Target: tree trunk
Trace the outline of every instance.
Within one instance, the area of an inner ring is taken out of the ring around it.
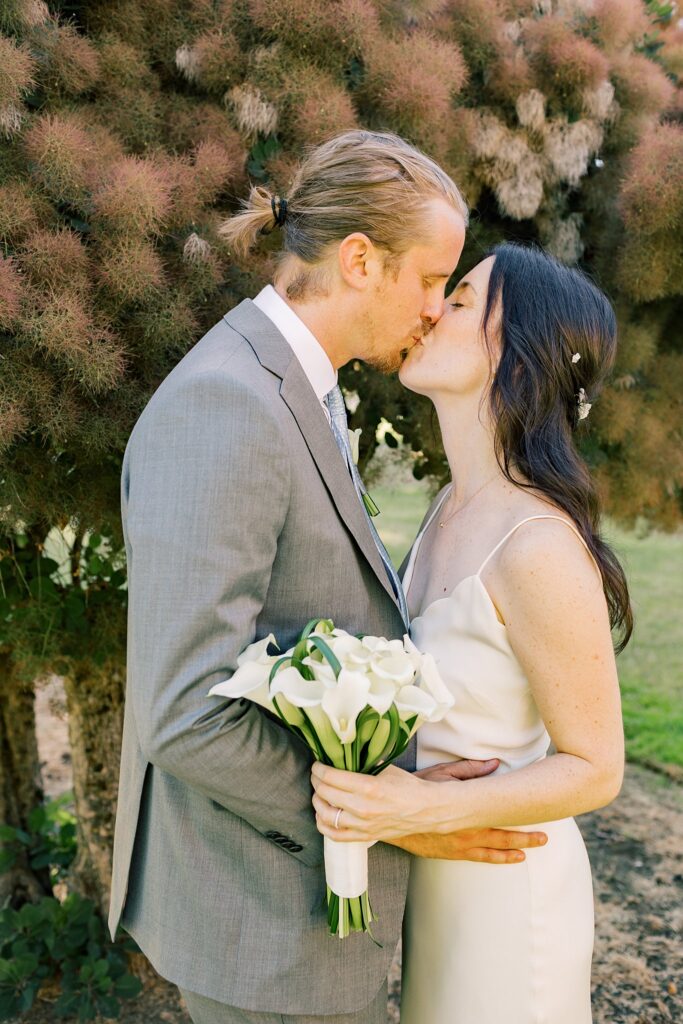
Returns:
[[[64,680],[68,708],[69,736],[71,746],[78,852],[69,872],[68,885],[98,905],[106,919],[111,885],[113,835],[119,772],[125,686],[125,669],[120,662],[110,662],[102,667],[83,661]]]
[[[33,687],[17,678],[14,671],[11,655],[7,650],[0,652],[0,823],[28,831],[28,818],[31,811],[44,800],[35,727]],[[0,876],[0,907],[7,905],[17,908],[27,901],[34,901],[52,892],[48,869],[32,870],[23,852],[12,869]]]

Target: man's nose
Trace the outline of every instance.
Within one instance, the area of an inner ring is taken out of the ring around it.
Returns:
[[[439,321],[443,314],[445,309],[445,299],[442,295],[428,301],[423,308],[422,314],[422,318],[426,325],[433,326]]]

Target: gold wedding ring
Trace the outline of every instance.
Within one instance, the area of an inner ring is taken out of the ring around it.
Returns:
[[[336,829],[340,828],[339,827],[339,820],[343,809],[338,807],[336,816],[335,818],[334,827]]]

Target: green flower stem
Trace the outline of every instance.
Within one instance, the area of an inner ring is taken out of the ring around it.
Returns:
[[[316,734],[301,710],[293,705],[280,694],[273,698],[273,704],[279,716],[288,727],[301,735],[318,760],[324,761],[324,756]]]
[[[352,899],[339,897],[327,886],[328,917],[329,933],[342,939],[346,937],[352,932],[357,932],[369,934],[372,941],[379,945],[372,935],[370,925],[375,920],[371,907],[367,890],[361,896]]]
[[[312,732],[316,737],[318,748],[322,753],[319,760],[342,770],[346,769],[346,764],[343,746],[337,736],[324,713],[319,713],[317,708],[301,711],[307,721]]]
[[[349,900],[349,906],[351,922],[351,931],[363,931],[363,914],[362,910],[361,899],[358,897]]]
[[[354,771],[353,762],[354,764],[353,749],[353,744],[348,743],[343,745],[345,765],[345,769],[350,771]]]

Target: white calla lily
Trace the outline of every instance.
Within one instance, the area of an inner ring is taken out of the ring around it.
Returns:
[[[333,729],[342,743],[352,743],[356,736],[356,721],[358,716],[368,703],[370,684],[366,675],[343,668],[338,678],[336,687],[326,689],[322,699],[322,708],[328,716]]]
[[[372,672],[379,677],[389,680],[398,688],[405,686],[413,682],[415,675],[415,669],[412,659],[401,649],[400,653],[387,651],[373,657],[371,663]]]
[[[366,703],[382,716],[386,713],[394,700],[396,695],[396,688],[394,684],[391,680],[382,678],[372,673],[367,677],[370,682],[370,687]]]
[[[366,636],[362,640],[362,645],[375,654],[396,653],[404,653],[403,641],[398,639],[388,640],[384,637]]]
[[[318,657],[311,656],[307,656],[302,663],[311,669],[316,679],[331,688],[336,685],[336,677],[334,671],[327,661]]]
[[[427,720],[434,722],[440,720],[444,715],[454,704],[454,697],[443,681],[433,656],[429,653],[421,655],[420,680],[421,688],[429,694],[435,702],[436,706],[433,716]]]
[[[359,460],[359,455],[360,435],[362,432],[362,428],[357,428],[355,429],[348,429],[349,443],[353,460],[356,465]]]
[[[361,654],[363,650],[362,642],[355,636],[348,634],[345,636],[341,636],[334,639],[333,643],[329,644],[333,652],[340,662],[344,662],[350,659],[354,655]]]
[[[417,672],[419,670],[421,662],[423,656],[421,652],[414,643],[408,634],[405,634],[403,640],[404,651],[410,658]]]
[[[389,642],[384,637],[376,637],[371,635],[363,636],[362,645],[369,650],[374,653],[379,651],[386,650]]]
[[[432,696],[415,685],[407,685],[397,692],[394,703],[403,722],[416,715],[422,719],[429,719],[436,709],[436,702]]]
[[[259,661],[248,661],[238,667],[231,677],[214,685],[209,691],[209,695],[223,696],[232,699],[246,698],[255,703],[272,711],[273,706],[269,690],[269,677],[274,659],[270,659],[269,663],[263,663]]]
[[[282,669],[277,672],[270,687],[271,697],[282,693],[292,705],[301,708],[315,707],[321,704],[326,685],[318,680],[308,680],[303,677],[296,668],[290,666]]]
[[[271,664],[277,659],[267,654],[267,649],[271,644],[277,647],[277,642],[275,636],[271,633],[267,637],[248,646],[239,656],[237,660],[238,668],[249,662],[257,661]]]
[[[359,647],[352,650],[345,660],[347,666],[355,670],[361,670],[368,667],[374,655],[372,652],[361,643],[359,643]]]

